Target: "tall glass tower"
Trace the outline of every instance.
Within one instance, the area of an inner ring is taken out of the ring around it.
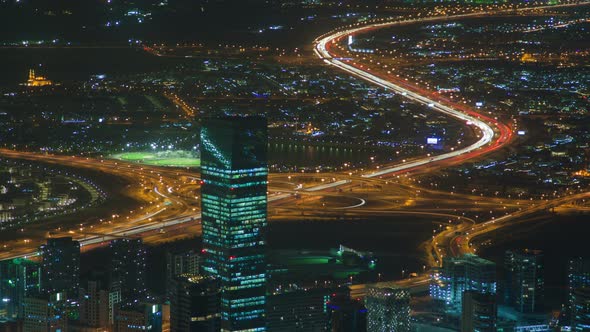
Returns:
[[[110,281],[111,291],[118,291],[124,303],[129,304],[141,302],[147,300],[146,271],[146,265],[147,253],[146,248],[141,239],[128,239],[124,238],[111,241],[110,246],[112,258],[110,272],[111,276]]]
[[[539,250],[524,249],[514,251],[510,250],[505,253],[505,267],[507,271],[507,283],[506,287],[510,290],[510,297],[509,299],[516,310],[523,313],[528,313],[539,312],[543,310],[544,292],[544,253]]]
[[[225,117],[203,121],[201,132],[201,174],[202,180],[201,195],[204,265],[204,272],[219,278],[221,288],[221,331],[265,331],[265,297],[266,289],[265,230],[267,223],[267,119],[256,117]]]
[[[47,243],[41,246],[42,258],[43,256],[42,264],[41,287],[43,292],[51,297],[63,292],[68,300],[77,301],[80,284],[79,282],[80,254],[80,246],[79,242],[74,240],[70,237],[62,237],[60,238],[51,238],[47,240]]]
[[[365,300],[367,311],[367,331],[382,331],[411,332],[410,311],[410,293],[404,289],[396,287],[383,287],[369,286]]]
[[[445,257],[443,261],[443,265],[442,269],[434,272],[431,279],[430,292],[432,298],[444,306],[446,311],[452,311],[461,310],[463,292],[470,290],[480,293],[496,294],[496,264],[490,261],[473,254],[467,254],[457,257]]]

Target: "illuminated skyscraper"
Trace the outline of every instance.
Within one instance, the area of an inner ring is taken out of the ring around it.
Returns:
[[[216,332],[220,330],[220,312],[219,314],[220,294],[219,286],[217,280],[211,277],[206,277],[194,274],[185,274],[174,277],[171,282],[170,302],[171,320],[171,331],[201,332]]]
[[[448,309],[461,309],[462,295],[464,291],[471,290],[482,293],[496,294],[496,264],[472,254],[466,254],[460,257],[445,257],[443,261],[443,266],[441,270],[435,272],[430,286],[430,293],[433,299],[443,302]]]
[[[110,245],[112,257],[111,276],[111,290],[120,292],[123,302],[128,304],[141,302],[146,300],[147,293],[146,280],[146,260],[147,254],[145,246],[141,239],[117,239],[112,241]]]
[[[202,257],[196,251],[171,252],[166,253],[166,284],[167,296],[170,297],[171,293],[175,291],[172,283],[176,277],[184,274],[188,274],[192,275],[199,274]]]
[[[28,297],[24,299],[23,312],[23,331],[46,331],[51,332],[68,331],[68,321],[66,311],[64,311],[64,302],[61,298],[61,293],[56,294],[58,295],[52,296]]]
[[[407,290],[395,287],[382,288],[380,287],[369,287],[365,301],[367,310],[367,331],[383,332],[387,331],[396,332],[408,332],[411,330],[410,321],[410,295]]]
[[[582,288],[586,288],[590,289],[590,258],[584,258],[578,257],[569,260],[568,265],[568,306],[567,308],[568,316],[571,317],[572,311],[572,307],[574,299],[574,292],[578,289]]]
[[[496,332],[497,328],[497,311],[496,294],[484,294],[474,291],[463,291],[462,309],[461,332],[471,332],[475,331],[480,332]]]
[[[15,319],[23,317],[23,309],[25,297],[38,294],[40,289],[40,279],[41,275],[40,268],[40,264],[26,259],[19,258],[0,262],[0,297],[2,300],[0,304],[0,319]]]
[[[327,331],[336,332],[367,332],[367,310],[360,299],[351,299],[349,295],[335,294],[335,296],[326,304],[328,316],[327,323]]]
[[[100,282],[94,281],[88,281],[87,286],[83,289],[81,289],[81,296],[79,312],[79,323],[83,326],[97,330],[101,329],[106,330],[109,326],[109,311],[110,309],[108,305],[109,292],[101,287]]]
[[[507,251],[505,257],[505,267],[507,271],[507,288],[510,292],[509,301],[515,308],[518,312],[529,313],[536,312],[541,310],[543,305],[544,291],[544,275],[543,253],[539,250],[533,250],[525,249],[517,251]]]
[[[309,332],[326,331],[326,323],[328,311],[327,304],[330,300],[332,295],[336,295],[337,289],[329,287],[303,287],[294,283],[284,284],[285,285],[277,284],[267,298],[267,306],[266,310],[267,328],[269,332]]]
[[[166,266],[167,280],[171,280],[175,277],[184,274],[199,274],[202,257],[195,251],[191,250],[192,251],[174,252],[168,252],[166,258]]]
[[[267,124],[265,119],[256,117],[226,117],[219,119],[211,119],[204,121],[201,131],[201,174],[202,180],[201,195],[204,265],[205,272],[219,279],[221,287],[221,331],[265,331],[265,295],[266,289],[265,230],[267,223]]]
[[[51,238],[47,240],[47,244],[41,246],[42,258],[42,271],[41,286],[44,293],[51,296],[57,295],[57,293],[64,293],[67,299],[77,300],[80,285],[79,280],[80,254],[80,243],[69,237],[64,237],[60,238]]]
[[[572,323],[571,327],[571,331],[590,331],[590,288],[578,288],[573,291],[572,297],[572,317],[571,319]]]
[[[163,310],[162,305],[150,303],[137,303],[135,304],[126,304],[120,307],[116,308],[114,318],[114,326],[113,330],[116,332],[134,332],[139,331],[162,332],[163,322]]]

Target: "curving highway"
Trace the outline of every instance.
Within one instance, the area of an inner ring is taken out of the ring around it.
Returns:
[[[420,158],[412,161],[384,168],[361,175],[370,178],[398,172],[411,170],[428,164],[440,162],[444,160],[473,158],[478,155],[492,151],[508,143],[513,134],[508,126],[500,124],[495,120],[480,114],[463,106],[447,102],[444,104],[429,97],[426,92],[397,81],[391,76],[381,75],[371,72],[370,68],[363,67],[339,56],[336,52],[332,51],[332,46],[348,36],[390,26],[447,19],[454,19],[482,15],[478,14],[466,14],[443,17],[433,17],[410,20],[371,24],[339,31],[316,39],[314,53],[326,63],[365,81],[395,92],[415,102],[427,106],[431,109],[477,127],[481,135],[478,141],[466,147],[436,156]],[[470,155],[473,151],[478,153]],[[496,144],[491,144],[495,139]]]
[[[428,91],[407,83],[395,76],[376,72],[365,66],[355,63],[342,54],[338,54],[333,48],[339,42],[352,35],[366,33],[374,30],[396,26],[429,22],[481,17],[507,13],[522,12],[555,8],[583,6],[590,4],[589,0],[580,2],[499,10],[488,12],[480,12],[443,16],[434,16],[366,24],[357,23],[344,28],[335,30],[319,37],[314,42],[314,53],[326,63],[365,81],[395,92],[413,101],[427,106],[433,110],[439,112],[476,127],[481,134],[479,140],[466,147],[436,156],[419,158],[408,162],[389,166],[363,174],[362,176],[369,178],[411,171],[429,164],[438,164],[444,161],[453,163],[462,162],[496,150],[509,143],[513,136],[511,128],[464,105],[445,100],[438,97],[439,101],[430,96],[432,92]]]

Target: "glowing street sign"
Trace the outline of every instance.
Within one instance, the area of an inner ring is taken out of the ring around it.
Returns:
[[[427,138],[427,144],[433,145],[437,145],[439,141],[439,139],[437,138]]]

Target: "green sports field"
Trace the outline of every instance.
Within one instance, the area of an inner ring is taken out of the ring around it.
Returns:
[[[112,155],[111,158],[124,161],[135,162],[148,165],[170,167],[196,167],[200,166],[200,159],[191,155],[190,153],[183,151],[166,151],[162,152],[131,152]]]

